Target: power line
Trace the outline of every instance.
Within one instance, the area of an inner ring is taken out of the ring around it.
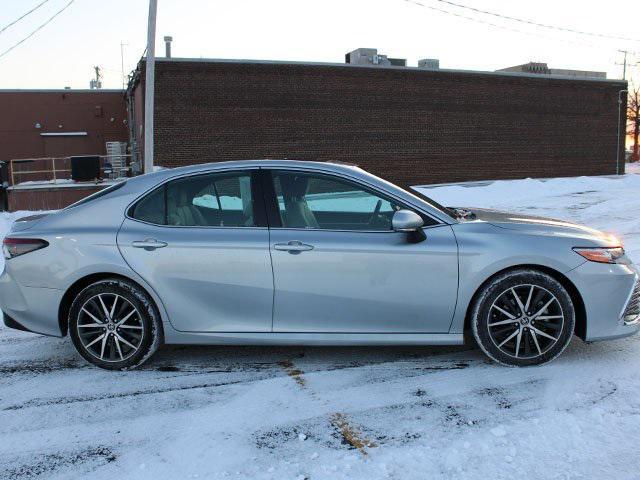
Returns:
[[[556,38],[535,32],[527,31],[495,23],[475,17],[465,15],[455,12],[430,5],[414,0],[403,0],[406,2],[418,6],[442,13],[460,18],[482,24],[491,26],[500,29],[536,37],[543,38],[548,40],[559,41],[580,46],[585,46],[599,49],[610,50],[612,49],[598,45],[578,41],[574,41],[561,38]]]
[[[14,21],[10,23],[1,29],[0,30],[0,34],[30,14],[49,1],[50,0],[43,0],[43,1],[27,12]]]
[[[435,1],[483,14],[521,23],[539,27],[577,34],[609,39],[640,42],[640,39],[594,32],[590,32],[581,30],[553,25],[541,23],[529,20],[510,16],[489,11],[484,10],[469,6],[453,2],[449,0],[433,0]]]
[[[47,25],[52,21],[60,14],[70,6],[75,0],[70,0],[63,8],[58,11],[51,17],[33,31],[26,37],[21,40],[6,50],[0,53],[0,58],[1,58],[26,41]]]

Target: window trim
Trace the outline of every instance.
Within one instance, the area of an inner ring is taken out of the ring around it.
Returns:
[[[140,223],[156,227],[188,229],[227,229],[260,230],[268,229],[268,224],[263,192],[262,191],[261,176],[259,167],[244,168],[220,169],[196,172],[170,177],[148,189],[143,193],[135,198],[125,209],[125,218]],[[158,224],[138,219],[132,216],[133,211],[139,202],[159,189],[164,189],[165,215],[165,222],[168,223],[167,198],[167,186],[170,182],[187,178],[208,175],[229,175],[235,173],[249,175],[251,180],[251,187],[254,221],[257,224],[253,226],[236,226],[178,225]]]
[[[418,214],[426,221],[427,219],[434,223],[430,225],[425,225],[421,228],[427,229],[445,225],[442,221],[430,215],[413,205],[407,205],[407,202],[385,191],[381,191],[377,188],[359,180],[331,172],[302,168],[288,168],[270,167],[268,168],[263,168],[262,178],[265,209],[266,209],[270,228],[293,231],[318,232],[335,232],[392,234],[397,232],[392,229],[388,230],[360,230],[317,228],[284,227],[281,220],[280,211],[275,189],[275,183],[274,172],[299,172],[304,174],[317,175],[336,179],[348,184],[352,184],[361,189],[383,198],[385,200],[394,202],[398,204],[404,209],[410,210]]]

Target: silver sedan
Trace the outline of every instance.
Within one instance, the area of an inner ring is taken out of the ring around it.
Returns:
[[[80,355],[95,365],[109,369],[129,369],[146,361],[161,344],[454,345],[473,339],[490,358],[503,364],[522,366],[540,364],[556,358],[566,347],[574,334],[587,341],[617,338],[635,333],[640,327],[640,290],[637,272],[616,237],[567,222],[483,210],[444,207],[418,193],[404,190],[356,167],[326,163],[261,160],[210,164],[161,171],[120,182],[57,213],[28,217],[18,221],[4,241],[5,268],[0,278],[0,305],[7,326],[56,337],[69,334]]]

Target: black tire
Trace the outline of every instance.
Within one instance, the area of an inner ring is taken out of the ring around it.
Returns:
[[[144,290],[132,282],[122,279],[113,278],[99,281],[84,288],[75,298],[70,308],[68,322],[70,335],[74,345],[79,354],[91,363],[101,368],[112,370],[125,370],[135,368],[149,359],[161,344],[163,339],[161,319],[153,301]],[[113,306],[113,315],[108,314]]]
[[[574,331],[575,321],[575,311],[571,297],[561,283],[546,273],[532,269],[517,269],[500,274],[487,283],[478,294],[473,305],[471,316],[471,326],[475,340],[484,353],[493,360],[502,364],[512,366],[528,366],[544,364],[551,361],[561,354],[570,342]]]

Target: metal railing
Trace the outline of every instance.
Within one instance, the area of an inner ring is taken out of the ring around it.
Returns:
[[[61,180],[71,180],[71,157],[42,157],[38,158],[15,159],[9,160],[9,170],[10,186],[17,185],[26,181],[58,183]],[[100,155],[100,165],[101,179],[107,178],[112,179],[124,177],[130,169],[122,159],[132,157],[128,154],[122,155]],[[111,164],[110,160],[117,160],[123,166],[115,166]],[[23,168],[28,165],[35,168]]]

